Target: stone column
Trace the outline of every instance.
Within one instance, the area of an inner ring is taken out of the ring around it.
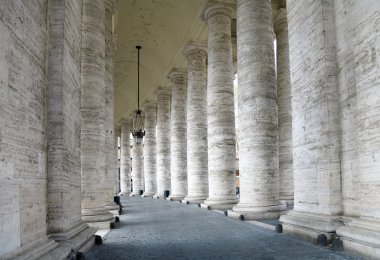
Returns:
[[[312,4],[303,1],[287,0],[289,40],[289,55],[291,67],[291,74],[293,146],[294,199],[294,210],[280,217],[285,232],[296,233],[314,240],[323,232],[329,240],[335,232],[337,227],[341,226],[340,215],[342,211],[340,161],[340,128],[337,71],[335,30],[333,5],[331,1],[312,2]]]
[[[105,119],[105,178],[106,176],[105,185],[106,190],[104,192],[106,204],[106,208],[111,211],[114,215],[118,215],[119,206],[114,203],[115,170],[116,158],[115,148],[114,115],[114,94],[113,61],[114,49],[112,27],[112,18],[114,11],[114,0],[106,0],[105,5]]]
[[[168,77],[170,79],[172,88],[171,109],[170,135],[171,167],[171,195],[169,196],[170,200],[182,200],[187,194],[187,163],[186,118],[186,111],[187,73],[188,72],[174,69],[170,73]]]
[[[59,253],[61,258],[67,257],[72,248],[79,249],[86,245],[92,238],[96,230],[90,227],[82,221],[81,208],[81,189],[80,184],[81,180],[80,157],[80,122],[81,118],[80,109],[80,68],[81,38],[81,18],[82,4],[77,1],[68,2],[52,1],[49,5],[49,36],[48,82],[47,133],[48,155],[47,166],[47,178],[48,220],[49,234],[51,238],[58,241],[60,245]],[[69,21],[70,26],[63,26]]]
[[[156,164],[157,160],[156,155],[156,133],[157,111],[157,103],[148,103],[144,105],[145,121],[145,129],[146,133],[144,139],[144,174],[145,190],[143,196],[146,197],[152,197],[156,194],[157,184],[157,176],[156,172],[157,172]]]
[[[286,9],[281,8],[276,16],[274,20],[274,31],[276,35],[277,51],[277,93],[278,115],[278,125],[279,169],[279,200],[293,206],[294,199],[293,184],[293,160],[292,137],[292,118],[291,95],[290,73],[289,58],[288,31],[287,14]]]
[[[105,140],[104,127],[105,105],[105,40],[104,36],[105,28],[105,5],[104,0],[83,0],[82,38],[81,73],[81,139],[81,166],[82,218],[83,220],[91,225],[101,229],[109,228],[109,222],[113,220],[113,215],[106,210],[104,196],[104,188],[106,180],[105,171]]]
[[[190,203],[201,203],[208,198],[208,165],[207,142],[207,69],[206,65],[207,53],[207,44],[189,42],[184,49],[184,53],[187,59],[188,63],[187,106],[187,157],[188,165],[187,169],[188,187],[188,194],[184,200]]]
[[[129,119],[130,120],[123,119],[121,122],[120,146],[120,183],[121,195],[129,195],[131,191],[131,168],[130,141],[130,132],[131,120]]]
[[[244,215],[244,219],[277,218],[285,206],[279,202],[278,151],[277,144],[277,125],[278,121],[275,65],[273,45],[273,32],[271,0],[237,0],[237,39],[238,73],[239,90],[238,99],[239,130],[241,134],[239,138],[239,161],[240,183],[240,202],[232,209],[236,213]]]
[[[171,93],[169,90],[159,89],[157,98],[158,102],[157,113],[157,174],[157,192],[155,196],[157,198],[164,197],[164,191],[170,191],[170,185],[171,187],[170,178],[170,105]]]
[[[144,178],[143,174],[144,167],[143,162],[144,164],[143,155],[143,144],[137,144],[133,141],[132,156],[132,191],[131,195],[134,196],[140,196],[144,190]]]
[[[231,17],[234,11],[233,7],[223,3],[213,2],[209,2],[206,7],[203,14],[203,19],[207,21],[208,27],[208,70],[207,97],[208,147],[209,196],[202,207],[217,209],[230,209],[237,201],[236,195],[235,172],[235,159],[236,155],[235,146],[236,139],[235,134],[234,95],[233,86],[232,49],[231,38]]]
[[[114,146],[115,159],[114,178],[115,178],[114,183],[114,194],[117,195],[121,195],[120,180],[120,163],[119,158],[120,160],[119,153],[119,145],[118,140],[120,139],[120,135],[121,131],[120,126],[118,126],[116,125],[114,130],[115,132],[115,148]]]

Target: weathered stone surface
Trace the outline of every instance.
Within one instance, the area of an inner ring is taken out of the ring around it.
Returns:
[[[49,19],[48,68],[47,135],[47,148],[48,158],[47,163],[48,197],[48,226],[51,237],[59,242],[60,247],[44,257],[66,258],[73,249],[78,250],[90,242],[96,230],[88,227],[82,220],[80,198],[81,185],[80,152],[80,122],[81,118],[80,109],[80,69],[82,5],[81,1],[50,1],[48,12]]]
[[[215,2],[210,2],[204,11],[203,18],[207,21],[209,33],[208,36],[208,73],[207,92],[208,152],[209,196],[205,203],[206,205],[216,209],[224,209],[231,208],[237,201],[236,197],[235,176],[235,143],[236,139],[235,134],[234,98],[233,85],[231,30],[231,17],[234,11],[232,7],[226,4]]]
[[[157,99],[158,103],[157,112],[157,172],[157,192],[155,196],[159,197],[163,197],[165,189],[170,191],[171,182],[170,177],[170,113],[170,105],[171,93],[169,90],[159,89]]]
[[[244,215],[244,219],[252,219],[273,218],[280,215],[281,210],[285,208],[279,201],[278,153],[277,130],[278,125],[276,79],[273,43],[273,32],[271,0],[237,0],[237,42],[238,64],[238,80],[239,84],[238,103],[239,129],[240,133],[239,140],[240,202],[233,208],[233,211]]]
[[[187,132],[186,127],[186,115],[187,81],[187,73],[188,72],[174,69],[170,73],[168,77],[171,82],[172,96],[171,101],[170,134],[171,168],[171,190],[170,199],[175,200],[182,200],[187,194],[187,145],[186,136]]]
[[[110,210],[118,210],[119,206],[114,203],[113,198],[114,197],[115,175],[116,154],[114,151],[115,147],[114,116],[114,81],[113,58],[115,48],[113,42],[112,23],[114,11],[114,0],[106,0],[105,3],[105,79],[105,115],[104,119],[105,141],[105,181],[104,186],[105,190],[104,195],[106,203],[106,208]]]
[[[121,126],[120,149],[120,184],[121,194],[124,195],[129,195],[131,191],[131,167],[130,144],[130,131],[131,119],[127,120],[125,119],[121,121]]]
[[[277,51],[277,94],[278,116],[278,130],[279,164],[279,200],[289,204],[294,204],[293,169],[293,159],[292,136],[292,118],[291,95],[290,73],[289,56],[288,31],[287,14],[286,9],[281,8],[274,19],[274,31],[276,35]]]
[[[140,195],[140,190],[144,190],[144,179],[143,172],[144,168],[143,151],[143,144],[136,144],[134,141],[132,151],[132,191],[131,195]]]
[[[157,190],[157,170],[156,165],[157,161],[156,154],[156,133],[157,111],[157,103],[148,103],[144,105],[145,121],[145,131],[146,133],[144,139],[144,174],[145,190],[143,195],[147,197],[151,197],[155,195]]]
[[[335,216],[342,212],[341,196],[339,114],[339,106],[337,80],[335,31],[333,1],[318,2],[314,1],[297,1],[291,0],[287,2],[289,33],[289,50],[291,69],[292,98],[293,154],[294,184],[294,211],[310,213],[310,220],[307,214],[302,215],[300,220],[296,214],[291,214],[281,217],[281,221],[288,225],[293,226],[294,232],[303,228],[307,230],[318,232],[318,229],[323,229],[328,232],[334,232],[338,225],[329,223],[330,221],[335,223]],[[313,215],[329,215],[331,220],[325,218],[325,224],[314,230]]]
[[[104,0],[83,0],[82,37],[81,74],[81,114],[82,118],[81,123],[81,163],[82,171],[81,181],[82,203],[82,219],[86,222],[95,225],[110,226],[101,222],[112,221],[113,215],[105,210],[105,197],[103,189],[106,181],[105,170],[105,68],[105,4]]]
[[[206,64],[207,54],[207,45],[198,43],[189,42],[183,50],[188,62],[187,104],[187,169],[188,191],[185,201],[196,203],[202,203],[208,196],[208,164],[207,141],[207,68]]]
[[[341,126],[341,160],[343,203],[343,212],[348,220],[345,227],[338,228],[337,232],[342,238],[345,250],[353,251],[372,259],[380,259],[380,179],[379,174],[380,162],[379,158],[380,146],[380,96],[379,92],[380,82],[380,54],[379,47],[380,1],[351,1],[336,1],[335,5],[336,23],[338,77],[340,85],[339,87]]]

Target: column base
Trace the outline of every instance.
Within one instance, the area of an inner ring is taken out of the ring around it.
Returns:
[[[302,212],[292,210],[287,215],[283,215],[280,217],[280,221],[283,227],[283,232],[288,233],[295,234],[300,236],[306,239],[311,241],[316,242],[318,235],[322,234],[326,235],[328,243],[330,242],[335,234],[336,230],[344,224],[341,221],[339,216],[332,216],[313,213]]]
[[[348,222],[346,226],[339,227],[336,232],[340,237],[343,242],[343,246],[345,251],[349,251],[363,256],[370,259],[380,259],[380,220],[376,219],[368,218],[359,218]]]
[[[278,218],[283,214],[285,213],[286,209],[286,204],[273,205],[269,206],[264,206],[260,207],[249,204],[238,203],[237,205],[233,207],[233,209],[228,211],[228,216],[230,216],[235,217],[237,214],[239,219],[249,220],[253,220],[268,219]]]
[[[191,197],[192,196],[189,196],[185,197],[182,201],[182,203],[189,204],[199,204],[204,203],[204,202],[207,198],[207,196],[201,197],[202,196],[196,197],[197,196]]]
[[[76,252],[80,251],[85,252],[89,250],[94,244],[94,236],[96,229],[88,226],[88,225],[82,222],[65,232],[52,234],[50,237],[58,242],[59,246],[53,250],[49,252],[40,258],[38,258],[42,260],[57,259],[64,259],[68,258],[71,253],[72,248]]]
[[[20,260],[39,259],[51,251],[58,247],[59,244],[57,243],[53,240],[46,237],[39,239],[38,240],[26,245],[24,245],[9,253],[1,256],[1,259],[16,259]]]
[[[158,199],[160,198],[160,196],[156,194],[153,196],[153,198]]]
[[[156,193],[150,192],[144,192],[144,194],[140,196],[143,197],[152,198],[155,194]]]
[[[119,216],[119,210],[120,206],[113,202],[106,202],[106,203],[105,207],[107,211],[108,211],[115,216]]]
[[[110,229],[110,223],[113,222],[114,216],[109,211],[103,210],[82,210],[82,221],[86,223],[91,227],[93,227],[97,229]]]
[[[237,199],[217,200],[208,198],[208,199],[204,201],[205,202],[201,204],[201,208],[205,208],[211,210],[225,210],[232,209],[238,201]]]
[[[175,201],[179,201],[184,200],[182,199],[186,196],[178,195],[170,195],[170,196],[166,198],[166,200]]]

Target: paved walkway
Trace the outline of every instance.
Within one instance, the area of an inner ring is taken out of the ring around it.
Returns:
[[[124,212],[120,219],[120,223],[116,229],[112,230],[105,236],[103,245],[96,246],[86,253],[86,259],[102,259],[106,260],[127,259],[240,259],[342,259],[359,259],[359,258],[340,253],[333,252],[327,248],[320,247],[297,237],[285,234],[279,234],[245,222],[229,218],[219,213],[198,208],[194,206],[167,201],[148,198],[124,198],[121,199],[124,206]]]

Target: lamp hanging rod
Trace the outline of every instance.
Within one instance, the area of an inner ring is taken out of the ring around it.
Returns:
[[[137,69],[138,73],[138,77],[137,81],[138,89],[138,112],[139,110],[139,82],[140,84],[139,79],[139,73],[140,57],[140,49],[143,47],[139,46],[136,46],[136,48],[138,51],[138,71]]]

